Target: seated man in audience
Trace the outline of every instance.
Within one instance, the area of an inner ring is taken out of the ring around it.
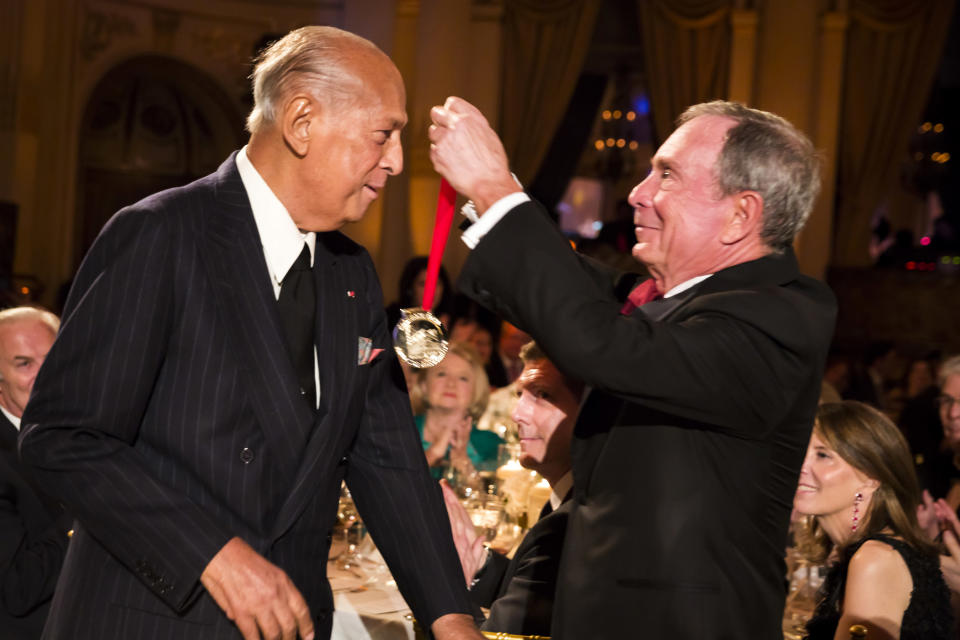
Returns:
[[[938,379],[940,392],[937,399],[941,424],[948,453],[938,461],[938,491],[931,492],[945,498],[952,510],[960,509],[960,356],[953,356],[944,361],[940,368]]]
[[[491,609],[482,630],[529,635],[549,635],[558,568],[566,530],[573,482],[570,442],[584,384],[564,375],[549,361],[537,345],[531,342],[521,350],[520,356],[524,366],[517,383],[519,398],[511,417],[518,423],[521,446],[520,464],[541,474],[551,485],[551,495],[538,520],[521,542],[512,560],[483,546],[483,538],[476,534],[469,516],[451,489],[444,484],[444,492],[455,540],[474,604]]]
[[[56,502],[39,491],[18,460],[16,447],[20,421],[38,371],[55,338],[60,323],[55,314],[29,307],[0,310],[0,637],[13,640],[40,638],[69,538],[70,520]]]

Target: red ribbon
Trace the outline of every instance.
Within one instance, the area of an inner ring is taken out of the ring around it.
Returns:
[[[441,180],[436,212],[436,217],[428,263],[422,305],[423,309],[429,311],[433,305],[435,291],[443,254],[454,216],[456,192],[446,179]]]

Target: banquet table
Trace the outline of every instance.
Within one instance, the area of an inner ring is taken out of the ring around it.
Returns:
[[[377,563],[365,560],[360,563],[359,569],[355,572],[338,567],[334,559],[341,550],[337,549],[332,555],[327,568],[334,599],[335,609],[331,640],[421,640],[424,636],[415,630],[411,612],[388,572]],[[789,598],[784,618],[784,640],[796,640],[802,636],[802,624],[812,611],[793,598]]]
[[[381,562],[363,559],[355,569],[345,569],[337,566],[335,559],[343,549],[342,545],[333,545],[327,567],[328,577],[332,588],[335,608],[331,640],[413,640],[418,637],[414,630],[413,619],[409,607],[401,595],[392,578]]]

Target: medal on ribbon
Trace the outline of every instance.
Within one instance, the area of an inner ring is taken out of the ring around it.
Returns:
[[[428,368],[439,364],[444,358],[448,349],[448,341],[445,329],[439,319],[430,312],[433,302],[443,254],[453,218],[456,192],[445,179],[441,179],[435,223],[428,263],[422,306],[401,310],[401,317],[394,331],[394,339],[395,351],[402,360],[414,368]]]

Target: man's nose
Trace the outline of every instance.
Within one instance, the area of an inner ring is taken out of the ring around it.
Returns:
[[[523,398],[519,399],[511,413],[511,419],[518,424],[527,424],[528,422],[529,410],[527,406],[527,402]]]
[[[960,418],[960,401],[955,400],[950,403],[948,414],[952,419]]]
[[[628,200],[629,204],[635,208],[640,207],[648,207],[652,205],[651,196],[652,192],[650,185],[652,173],[634,187],[629,194]]]
[[[398,175],[402,172],[403,166],[403,156],[402,145],[399,132],[396,132],[387,143],[387,148],[382,159],[381,166],[391,175]]]

